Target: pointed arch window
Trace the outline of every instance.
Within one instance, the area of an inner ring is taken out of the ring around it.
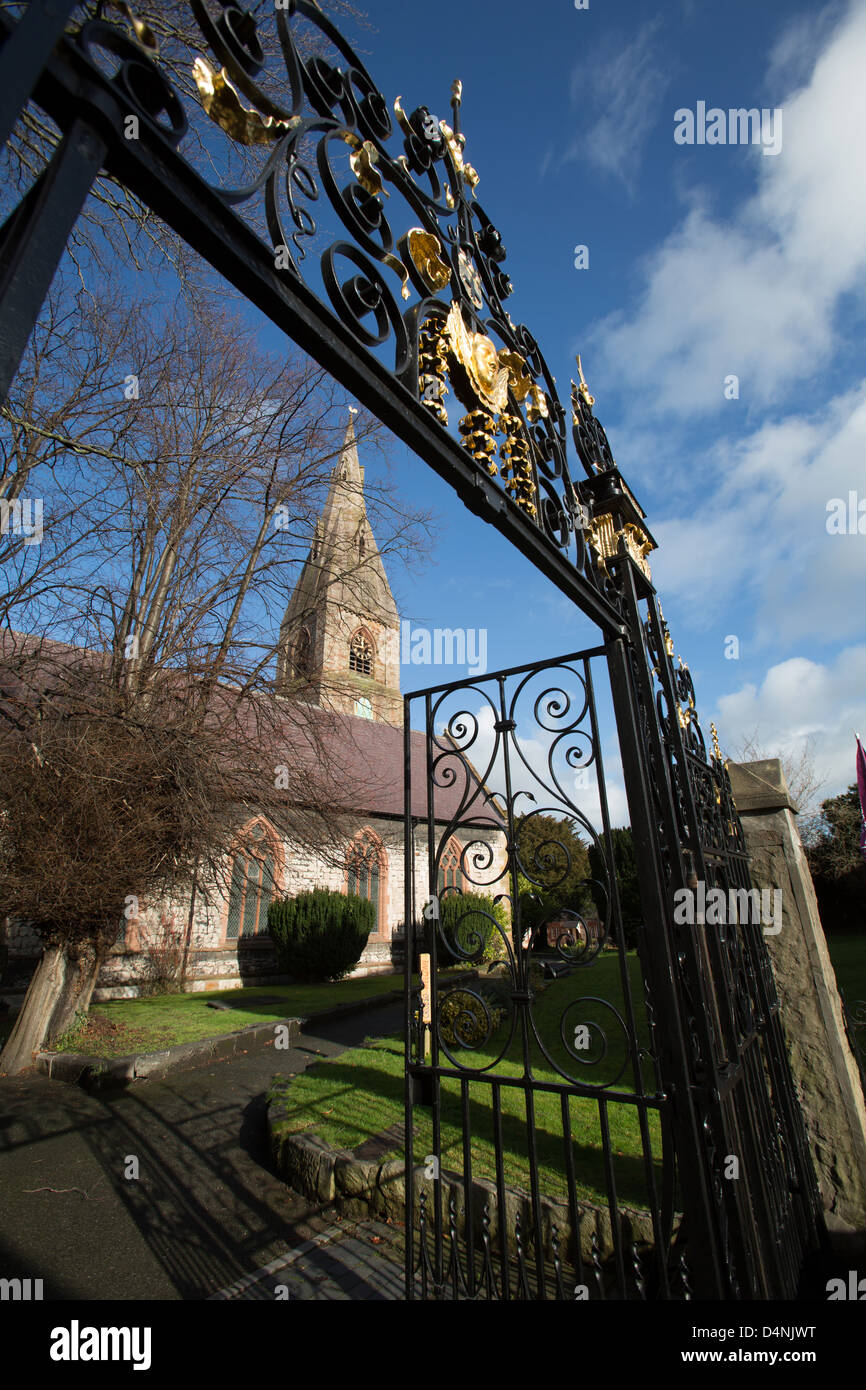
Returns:
[[[376,930],[379,930],[381,870],[380,847],[367,833],[366,834],[355,839],[350,846],[347,855],[347,891],[373,902],[376,910]]]
[[[351,639],[349,654],[349,670],[365,676],[371,676],[373,668],[373,647],[368,635],[362,631],[357,631]]]
[[[463,877],[460,859],[461,846],[451,839],[446,847],[440,860],[438,880],[438,890],[441,895],[445,889],[461,889],[463,885]]]
[[[258,822],[249,833],[255,844],[235,853],[232,869],[226,935],[228,941],[266,935],[268,926],[268,906],[276,891],[275,876],[275,859],[272,846],[262,824]]]

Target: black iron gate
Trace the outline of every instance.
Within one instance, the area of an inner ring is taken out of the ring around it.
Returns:
[[[426,766],[407,761],[407,848],[407,922],[415,901],[417,922],[408,953],[432,987],[407,992],[407,1259],[409,1296],[514,1299],[671,1296],[689,1289],[685,1250],[674,1246],[681,1218],[676,1191],[670,1108],[658,1067],[654,1016],[633,951],[627,950],[618,892],[592,674],[602,649],[406,697],[407,724],[422,715],[426,731]],[[464,966],[463,977],[437,988],[437,971]],[[584,840],[593,846],[593,869],[576,862]]]
[[[678,929],[669,911],[661,937],[644,920],[625,922],[620,902],[592,676],[604,648],[408,696],[405,717],[425,727],[426,763],[406,757],[406,921],[412,923],[407,958],[407,1293],[409,1297],[569,1299],[795,1296],[804,1255],[815,1243],[816,1208],[811,1168],[788,1075],[761,923],[739,897],[725,923],[708,925],[701,910]],[[747,859],[723,763],[705,753],[687,669],[674,671],[666,626],[652,602],[646,648],[673,703],[658,702],[663,764],[656,773],[678,807],[676,854],[690,861],[686,885],[730,894],[750,890]],[[591,873],[575,880],[581,840],[591,845]],[[657,848],[664,847],[663,800],[654,795]],[[468,973],[438,987],[439,973],[451,966]],[[410,983],[409,961],[425,983]],[[646,722],[634,734],[651,744]]]
[[[106,173],[165,222],[446,479],[469,508],[501,531],[599,627],[608,668],[640,885],[639,981],[623,948],[588,660],[577,660],[602,808],[596,847],[604,867],[584,896],[594,912],[568,918],[552,952],[566,972],[541,993],[520,933],[524,909],[516,876],[539,880],[520,855],[512,788],[487,807],[508,860],[499,866],[512,911],[496,931],[511,952],[494,994],[522,1050],[518,1073],[465,1075],[465,1054],[482,1055],[485,1045],[464,1035],[471,1015],[494,1008],[489,992],[464,1015],[457,997],[437,1017],[429,1061],[410,1007],[407,1074],[414,1111],[430,1098],[430,1194],[419,1188],[420,1291],[573,1296],[575,1286],[606,1295],[791,1296],[820,1222],[814,1179],[787,1063],[761,926],[750,920],[677,922],[678,894],[749,892],[748,865],[726,775],[718,757],[707,759],[687,670],[672,665],[672,646],[651,585],[647,557],[655,547],[642,511],[618,470],[583,377],[572,386],[570,424],[537,340],[505,307],[513,291],[501,235],[474,193],[479,182],[460,125],[462,88],[454,83],[450,122],[385,99],[357,55],[312,0],[249,9],[230,0],[189,0],[204,52],[190,52],[186,79],[161,61],[152,34],[125,5],[32,0],[20,17],[0,12],[0,139],[5,144],[30,101],[60,132],[51,157],[0,226],[0,401],[4,401],[51,280],[94,181]],[[615,1000],[592,996],[620,1030],[622,1073],[600,1085],[582,1081],[608,1024],[578,1019],[547,1052],[535,1022],[543,1005],[616,958]],[[459,843],[444,864],[432,802],[427,821],[427,898],[461,886],[466,867]],[[535,1122],[538,1108],[560,1104],[561,1188],[550,1208]],[[594,1107],[599,1163],[589,1177],[572,1162],[576,1102]],[[448,916],[422,929],[425,951],[466,955],[475,929]],[[500,1163],[516,1095],[522,1108],[529,1168]],[[457,1126],[463,1158],[463,1188],[437,1173],[445,1124]],[[493,1177],[475,1179],[473,1087],[486,1087],[484,1155]],[[503,751],[522,737],[512,720],[499,677],[491,730]],[[218,138],[245,156],[242,185],[219,173]],[[190,119],[210,124],[203,170],[188,158]],[[553,805],[590,832],[567,788],[556,786]],[[615,1125],[630,1114],[631,1139],[619,1152]],[[638,1161],[625,1186],[617,1171],[629,1151]],[[568,432],[584,478],[571,477]],[[427,721],[433,763],[439,731]]]

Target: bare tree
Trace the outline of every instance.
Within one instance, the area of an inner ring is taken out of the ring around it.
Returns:
[[[813,838],[820,813],[819,793],[826,783],[826,775],[822,776],[816,766],[815,759],[814,738],[808,737],[797,751],[770,750],[760,742],[758,727],[742,739],[733,757],[739,762],[757,761],[772,758],[778,758],[793,801],[799,810],[798,829],[805,844]]]
[[[274,671],[280,619],[303,559],[343,440],[346,418],[324,373],[308,364],[274,359],[259,351],[252,329],[219,307],[196,302],[131,306],[89,294],[77,298],[68,321],[54,305],[51,322],[77,323],[64,352],[55,352],[53,333],[36,334],[29,371],[7,445],[7,469],[46,494],[51,555],[7,594],[0,738],[7,775],[0,797],[0,897],[3,913],[35,923],[47,946],[1,1064],[9,1071],[28,1064],[33,1051],[87,1008],[102,958],[113,939],[125,898],[175,896],[195,883],[204,894],[225,891],[227,844],[253,808],[265,811],[283,837],[340,854],[356,785],[350,785],[333,715],[275,691]],[[417,523],[388,489],[367,488],[384,554],[419,554]],[[335,583],[360,582],[365,560],[355,555]],[[359,417],[358,437],[372,448],[379,426]],[[66,378],[90,384],[72,391]]]
[[[229,186],[241,186],[251,179],[261,159],[261,151],[235,141],[214,141],[214,127],[201,108],[199,90],[193,74],[194,64],[207,50],[206,41],[188,0],[137,0],[131,7],[117,0],[84,0],[74,8],[65,29],[72,36],[89,20],[105,19],[129,37],[133,52],[137,46],[144,56],[153,59],[182,100],[190,124],[182,152],[198,171]],[[104,172],[98,178],[71,237],[69,251],[83,282],[93,283],[94,272],[111,273],[116,261],[141,269],[167,268],[187,288],[202,288],[207,274],[188,246],[119,180]],[[53,122],[32,103],[22,114],[4,152],[1,185],[13,198],[21,195],[47,167],[61,137]],[[289,83],[271,4],[257,16],[257,34],[265,62],[257,80],[271,102],[281,110],[288,99]],[[336,23],[370,28],[364,13],[349,0],[322,0],[321,9]],[[292,20],[302,56],[329,54],[330,44],[316,27]],[[21,0],[0,0],[0,8],[18,18],[25,7]]]

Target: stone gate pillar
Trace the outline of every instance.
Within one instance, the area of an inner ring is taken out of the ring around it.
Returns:
[[[782,931],[766,937],[780,1001],[782,1021],[795,1083],[801,1101],[818,1182],[830,1230],[842,1233],[846,1227],[866,1232],[866,1108],[858,1069],[846,1036],[837,984],[819,914],[813,883],[795,819],[795,808],[778,759],[727,765],[752,864],[754,886],[782,890]]]

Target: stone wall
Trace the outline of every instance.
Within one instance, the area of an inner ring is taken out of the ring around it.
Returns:
[[[334,1150],[314,1134],[285,1134],[280,1127],[283,1107],[278,1100],[268,1108],[272,1158],[285,1183],[312,1201],[332,1205],[338,1213],[357,1220],[378,1219],[402,1225],[406,1222],[405,1163],[401,1158],[362,1160],[347,1150]],[[506,1186],[501,1213],[495,1181],[473,1177],[467,1218],[464,1176],[442,1170],[440,1196],[447,1230],[452,1199],[456,1236],[465,1238],[469,1221],[479,1250],[485,1237],[498,1252],[501,1230],[513,1252],[519,1222],[526,1252],[532,1253],[534,1222],[532,1198],[528,1192]],[[582,1199],[577,1205],[579,1247],[586,1280],[594,1298],[601,1283],[607,1296],[616,1296],[617,1278],[614,1232],[608,1207]],[[654,1232],[650,1212],[618,1205],[619,1243],[631,1270],[639,1261],[645,1276],[653,1267]],[[555,1244],[565,1260],[575,1248],[569,1204],[540,1194],[541,1238],[545,1258],[550,1259]],[[427,1219],[431,1222],[437,1187],[420,1166],[415,1172],[413,1208],[417,1230],[422,1194],[426,1196]],[[680,1219],[676,1214],[672,1233],[676,1240]]]
[[[193,915],[187,989],[191,991],[217,990],[249,985],[285,983],[268,935],[227,940],[228,893],[214,886],[197,894]],[[138,997],[152,986],[158,956],[173,933],[177,951],[182,948],[189,920],[189,894],[168,905],[140,903],[138,913],[129,918],[124,932],[102,966],[94,1000]],[[357,822],[357,832],[369,831],[381,844],[380,897],[380,929],[371,937],[354,975],[386,974],[403,967],[402,927],[405,914],[404,887],[403,821],[371,817]],[[346,891],[346,870],[308,847],[274,844],[278,892],[290,895],[320,887]],[[21,924],[8,925],[5,933],[9,956],[0,987],[0,997],[14,1008],[19,1007],[42,950],[39,937]],[[414,857],[417,891],[416,916],[426,900],[427,868],[426,839],[419,835]],[[495,840],[495,865],[504,864],[504,836]],[[473,838],[468,830],[454,837],[464,843]]]
[[[859,1073],[846,1036],[838,988],[818,910],[813,884],[795,818],[796,813],[778,759],[727,765],[751,860],[754,886],[782,890],[782,930],[766,936],[780,1000],[781,1016],[794,1077],[802,1106],[818,1182],[829,1228],[866,1230],[866,1108]]]

